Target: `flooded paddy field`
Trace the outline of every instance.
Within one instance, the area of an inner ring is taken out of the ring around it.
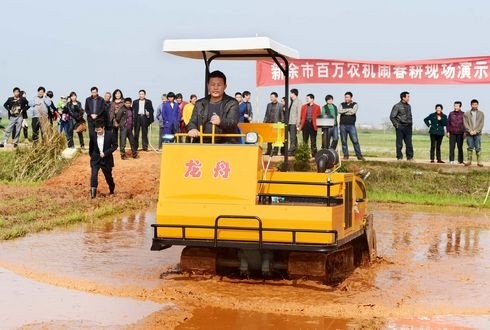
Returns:
[[[148,212],[91,225],[78,225],[69,229],[40,233],[0,244],[0,315],[0,324],[7,328],[114,328],[221,329],[353,329],[363,328],[408,329],[489,329],[490,324],[490,216],[486,210],[460,209],[444,212],[430,208],[418,208],[396,205],[372,205],[378,244],[378,260],[369,267],[359,269],[338,285],[330,286],[310,281],[270,280],[255,279],[245,280],[215,276],[192,276],[175,274],[182,247],[175,247],[157,252],[150,251],[154,213]],[[97,313],[91,310],[105,310]]]

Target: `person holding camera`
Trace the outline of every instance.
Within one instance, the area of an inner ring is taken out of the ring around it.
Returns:
[[[2,142],[0,143],[0,147],[4,147],[7,142],[11,133],[15,128],[15,135],[13,138],[13,143],[14,147],[17,147],[20,135],[22,125],[23,121],[23,116],[25,112],[29,109],[29,105],[27,100],[21,96],[20,90],[17,86],[13,90],[13,96],[8,98],[3,107],[8,111],[9,123],[4,132],[4,136]]]

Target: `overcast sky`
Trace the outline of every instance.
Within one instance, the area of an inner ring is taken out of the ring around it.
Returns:
[[[171,91],[183,93],[186,100],[191,93],[203,95],[204,67],[201,61],[181,58],[161,53],[163,39],[266,36],[297,50],[302,58],[325,58],[355,60],[408,60],[489,55],[490,1],[424,0],[398,1],[393,0],[353,1],[265,1],[261,0],[235,1],[209,1],[105,0],[63,1],[5,0],[0,2],[1,13],[0,26],[0,97],[3,101],[10,95],[14,85],[26,90],[30,99],[39,85],[53,90],[56,99],[75,90],[81,99],[88,97],[90,86],[97,85],[101,93],[119,88],[128,96],[134,98],[140,88],[146,89],[149,98],[158,104],[161,93]],[[490,132],[490,85],[464,85],[454,86],[440,85],[298,85],[301,100],[308,93],[315,94],[317,102],[322,105],[326,94],[333,94],[338,104],[346,90],[352,91],[359,105],[358,124],[378,124],[386,121],[393,104],[399,101],[399,93],[404,90],[410,91],[415,125],[421,128],[423,118],[432,112],[436,103],[443,103],[446,114],[451,110],[453,101],[461,100],[466,111],[472,98],[480,99],[480,108],[486,112],[485,131]],[[255,65],[250,62],[223,63],[215,61],[211,69],[221,69],[228,75],[228,94],[247,89],[252,91],[255,111],[262,120],[270,91],[277,90],[282,97],[283,88],[255,88]]]

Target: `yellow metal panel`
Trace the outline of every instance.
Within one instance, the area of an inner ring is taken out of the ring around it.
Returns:
[[[159,198],[159,206],[161,202],[183,201],[187,200],[191,202],[224,204],[229,203],[248,204],[255,203],[257,175],[257,167],[262,167],[261,152],[259,147],[254,145],[239,145],[221,144],[207,145],[185,144],[164,144],[162,148],[162,155]]]
[[[345,228],[344,213],[344,208],[343,206],[341,207],[336,207],[332,208],[331,218],[332,220],[332,228],[338,231],[338,238],[341,239],[345,237],[344,226]]]
[[[159,200],[157,208],[157,224],[166,225],[198,226],[210,226],[212,229],[186,228],[185,239],[214,239],[214,226],[217,217],[225,215],[230,216],[219,220],[219,226],[237,227],[252,230],[229,229],[219,229],[216,236],[221,240],[259,241],[259,221],[253,217],[259,218],[263,228],[298,230],[337,230],[339,240],[352,232],[359,230],[366,212],[366,201],[356,202],[356,196],[361,197],[362,189],[354,183],[353,206],[353,226],[344,231],[344,196],[345,182],[353,181],[354,177],[351,173],[324,173],[264,171],[260,146],[253,145],[207,144],[163,144]],[[329,182],[340,184],[330,187],[330,194],[339,199],[340,204],[328,206],[324,204],[297,204],[279,203],[267,205],[258,203],[258,194],[297,195],[327,197],[327,187],[323,185],[306,185],[300,182],[323,183]],[[317,233],[296,233],[296,243],[326,244],[334,243],[334,235]],[[272,242],[293,243],[293,234],[289,231],[263,231],[263,243]],[[158,237],[182,239],[184,236],[181,228],[158,228],[157,233]],[[283,182],[288,181],[297,183],[278,184],[270,183],[257,183],[260,179]],[[236,216],[249,217],[244,219]]]
[[[343,183],[352,180],[352,174],[348,173],[334,173],[330,174],[307,172],[282,172],[274,170],[266,172],[265,179],[267,180],[280,181],[299,181],[316,183],[315,182],[325,183],[329,180],[333,183],[341,183],[330,187],[330,196],[342,196],[344,187]],[[297,195],[320,196],[327,196],[327,185],[310,185],[288,184],[273,184],[265,183],[263,184],[259,184],[259,189],[260,193],[276,194]]]
[[[251,205],[246,207],[232,204],[224,204],[219,209],[200,204],[184,205],[174,203],[162,205],[157,214],[157,224],[170,224],[208,226],[214,226],[216,217],[223,215],[255,216],[261,219],[263,228],[323,230],[339,230],[339,239],[343,229],[343,206],[328,207],[324,206],[315,206],[269,205]],[[219,239],[258,241],[258,231],[252,230],[220,229],[218,235]],[[302,234],[298,233],[296,239],[298,243],[313,243],[324,244],[333,243],[334,235],[316,234]],[[219,221],[219,226],[234,226],[244,228],[259,228],[258,221],[254,219],[223,219]],[[263,242],[278,242],[291,243],[293,239],[291,232],[264,231]],[[188,229],[185,238],[214,239],[214,231],[207,229]],[[182,238],[181,230],[158,228],[158,237],[177,238]]]
[[[239,126],[242,133],[245,134],[249,132],[256,132],[260,136],[261,140],[260,142],[267,143],[284,142],[285,136],[284,129],[285,131],[285,124],[279,125],[276,123],[239,123]]]

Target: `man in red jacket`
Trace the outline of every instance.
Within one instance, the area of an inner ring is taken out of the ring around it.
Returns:
[[[319,105],[314,102],[314,94],[307,94],[306,99],[306,104],[302,105],[301,112],[300,127],[302,131],[304,145],[308,143],[308,139],[311,139],[311,146],[312,156],[314,157],[317,152],[317,147],[316,143],[317,135],[317,125],[316,121],[317,117],[321,114],[321,109]]]

